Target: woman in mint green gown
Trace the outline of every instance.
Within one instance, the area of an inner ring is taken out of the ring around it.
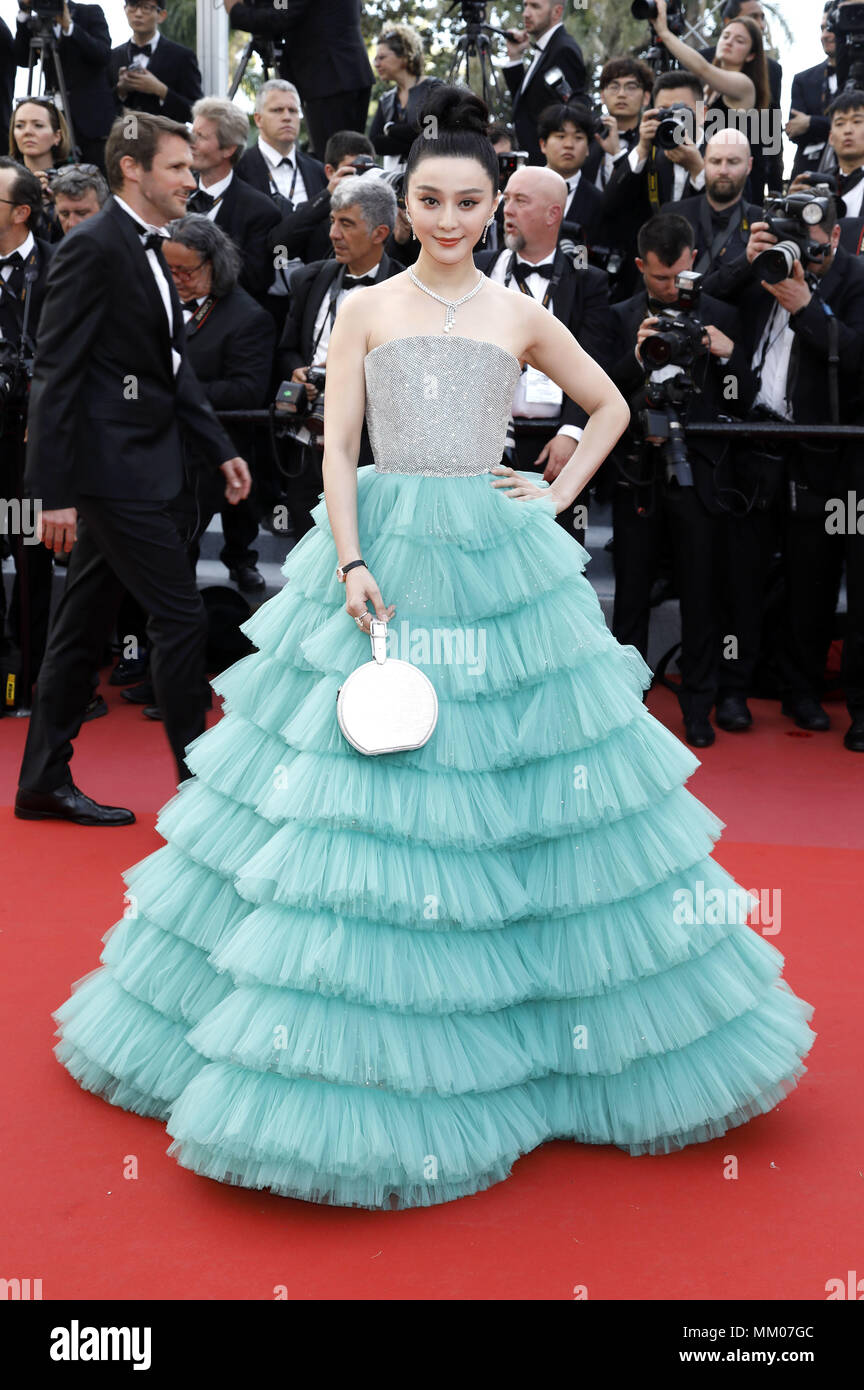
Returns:
[[[203,1176],[305,1200],[380,1209],[444,1203],[504,1180],[518,1157],[554,1137],[655,1155],[711,1139],[775,1107],[805,1073],[812,1011],[782,980],[783,955],[746,923],[747,897],[710,854],[723,823],[683,786],[699,760],[644,707],[650,671],[637,653],[613,640],[583,569],[590,556],[555,520],[595,472],[630,418],[618,391],[550,312],[477,274],[471,253],[497,202],[497,160],[483,132],[483,103],[460,90],[440,87],[432,99],[437,138],[418,137],[408,162],[407,206],[422,247],[414,271],[351,294],[340,309],[327,357],[325,499],[284,565],[285,587],[244,625],[257,650],[213,681],[226,712],[186,753],[193,775],[162,810],[156,826],[167,843],[126,872],[128,903],[94,969],[57,1011],[59,1059],[79,1083],[116,1105],[166,1122],[173,1158]],[[349,673],[370,657],[369,608],[389,621],[390,652],[424,669],[438,692],[439,720],[428,742],[412,751],[365,757],[346,741],[336,721],[336,692]],[[550,375],[591,416],[577,450],[551,485],[497,467],[522,359]],[[364,409],[376,465],[355,468]]]

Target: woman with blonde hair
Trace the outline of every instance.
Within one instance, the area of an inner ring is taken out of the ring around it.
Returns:
[[[422,37],[414,28],[405,24],[395,24],[384,31],[379,39],[374,59],[374,66],[379,80],[391,80],[396,84],[382,95],[369,131],[369,136],[387,171],[404,166],[411,145],[419,130],[419,115],[431,90],[440,83],[440,78],[422,77],[424,61]]]

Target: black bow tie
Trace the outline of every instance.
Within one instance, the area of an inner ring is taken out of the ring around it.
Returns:
[[[17,267],[24,264],[23,259],[18,251],[13,251],[8,257],[0,258],[0,269],[7,266]]]
[[[139,54],[142,54],[150,56],[152,53],[152,44],[148,43],[140,46],[130,43],[130,48],[132,56]]]
[[[553,266],[551,262],[535,265],[522,261],[516,261],[512,268],[513,275],[519,283],[524,283],[530,275],[536,274],[546,279],[551,279],[553,272]]]
[[[292,158],[287,156],[283,156],[279,161],[276,167],[280,167],[286,165],[293,168],[294,162]]]
[[[344,283],[346,288],[353,288],[359,286],[370,286],[377,284],[377,278],[373,275],[369,274],[357,277],[346,274],[344,277]]]
[[[157,232],[141,232],[141,237],[143,246],[146,252],[152,249],[158,250],[162,247],[163,243],[166,238],[165,234]]]
[[[188,212],[189,211],[205,214],[212,209],[216,201],[213,196],[202,189],[198,189],[189,195],[186,206]]]
[[[659,314],[666,310],[674,306],[651,298],[649,297],[647,301],[647,312],[652,315]]]
[[[189,299],[191,300],[182,301],[182,307],[184,310],[188,310],[193,313],[197,310],[199,303],[198,299]]]

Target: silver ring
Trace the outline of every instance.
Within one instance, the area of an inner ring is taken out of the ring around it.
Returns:
[[[361,616],[357,616],[355,615],[354,619],[358,626],[363,627],[364,619],[369,614]]]

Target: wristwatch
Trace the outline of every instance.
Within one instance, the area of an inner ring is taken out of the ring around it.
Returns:
[[[365,566],[365,562],[361,559],[357,559],[350,562],[343,567],[337,565],[336,574],[338,581],[344,583],[348,572],[359,566]]]

